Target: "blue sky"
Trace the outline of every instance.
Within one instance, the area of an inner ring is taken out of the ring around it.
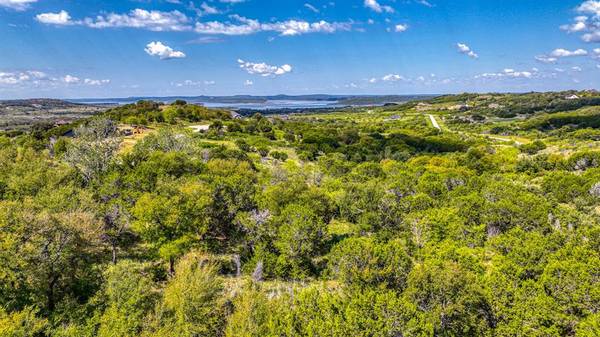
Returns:
[[[104,0],[0,0],[0,98],[49,97],[67,98],[86,97],[118,97],[152,95],[308,94],[313,93],[351,94],[395,94],[509,91],[537,91],[600,88],[600,1],[566,0],[298,0]]]

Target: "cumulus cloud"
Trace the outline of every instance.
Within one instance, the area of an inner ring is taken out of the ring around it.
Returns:
[[[457,47],[459,52],[468,56],[471,58],[477,59],[479,57],[478,54],[473,51],[467,44],[463,43],[457,43]]]
[[[258,63],[248,62],[238,59],[238,63],[240,68],[244,70],[250,74],[254,74],[259,75],[265,77],[274,76],[278,76],[283,75],[292,71],[292,66],[288,64],[285,64],[281,66],[275,66],[269,65],[265,63]]]
[[[170,12],[166,12],[154,10],[150,11],[142,9],[135,9],[126,14],[121,14],[111,13],[104,16],[100,15],[95,18],[87,18],[83,20],[84,24],[92,28],[141,28],[153,31],[185,31],[191,29],[188,17],[184,14],[176,10]]]
[[[244,83],[245,86],[251,86],[255,83],[254,82],[250,80],[246,80]]]
[[[192,29],[189,18],[184,14],[178,11],[166,12],[154,10],[150,11],[142,9],[135,9],[125,14],[110,13],[105,15],[99,15],[93,18],[87,17],[81,20],[72,21],[69,13],[63,10],[58,13],[42,13],[37,15],[36,19],[40,22],[53,25],[81,25],[96,29],[111,28],[134,28],[145,29],[153,31],[187,31]]]
[[[592,14],[596,16],[600,16],[600,1],[593,0],[590,0],[583,2],[577,9],[578,12]]]
[[[323,20],[311,23],[306,21],[296,20],[289,20],[280,22],[268,23],[262,23],[257,20],[250,19],[236,15],[230,16],[236,22],[220,22],[216,21],[208,22],[200,22],[196,23],[195,31],[200,34],[223,35],[246,35],[255,34],[261,32],[277,32],[284,36],[291,36],[312,33],[333,33],[337,31],[347,31],[351,30],[351,24],[347,23],[339,23],[335,22],[331,23]]]
[[[158,56],[161,60],[165,60],[179,58],[184,58],[187,56],[183,52],[175,50],[159,41],[155,41],[148,44],[144,50],[149,55],[154,56]]]
[[[22,11],[28,8],[30,4],[37,2],[37,0],[0,0],[0,7],[10,8],[11,9],[19,11]]]
[[[507,68],[502,71],[494,73],[485,73],[475,76],[476,79],[490,79],[513,78],[520,78],[529,79],[535,77],[538,73],[539,70],[537,68],[533,68],[529,71],[518,71],[511,68]]]
[[[86,85],[95,86],[104,85],[110,83],[110,80],[106,79],[100,80],[86,78],[82,80],[78,77],[73,75],[67,74],[63,76],[53,77],[43,72],[35,70],[27,70],[29,71],[0,72],[0,86],[17,87],[21,88],[24,87],[57,87],[61,85],[65,86],[78,85]]]
[[[585,16],[579,16],[575,18],[574,17],[574,22],[571,24],[564,25],[560,26],[561,29],[570,33],[574,33],[584,31],[588,28],[587,26],[589,17]]]
[[[387,6],[383,6],[378,3],[378,1],[374,0],[364,0],[364,6],[378,13],[386,12],[389,13],[393,13],[394,11],[393,7]]]
[[[394,27],[394,31],[397,32],[405,32],[410,27],[406,24],[398,24]]]
[[[111,28],[131,28],[144,29],[152,31],[168,31],[175,32],[192,30],[200,34],[213,35],[248,35],[263,32],[276,32],[283,36],[291,36],[312,33],[334,33],[338,31],[350,31],[352,27],[352,22],[328,22],[323,20],[315,22],[309,22],[302,20],[291,20],[265,23],[237,15],[229,16],[233,20],[224,22],[220,21],[198,22],[194,23],[184,14],[178,11],[167,12],[153,10],[135,9],[125,14],[110,13],[92,18],[88,17],[80,20],[72,20],[68,12],[63,10],[58,13],[40,13],[35,18],[40,22],[52,25],[81,25],[96,29]],[[202,10],[207,11],[208,6]]]
[[[577,49],[572,51],[561,48],[558,48],[551,52],[550,55],[551,57],[560,58],[565,57],[584,56],[589,55],[587,51],[583,49]]]
[[[570,33],[581,33],[581,39],[586,42],[600,42],[600,1],[594,0],[588,0],[580,4],[576,9],[579,14],[583,14],[574,18],[572,23],[560,26],[561,29]]]
[[[68,25],[73,24],[70,16],[68,12],[63,10],[57,13],[43,13],[36,15],[35,19],[39,22],[46,24],[57,25]]]
[[[28,71],[14,72],[0,72],[0,85],[17,85],[25,83],[36,83],[48,79],[48,76],[43,72],[32,70]]]
[[[81,81],[79,78],[68,74],[62,78],[62,81],[68,84],[73,84],[80,83]]]

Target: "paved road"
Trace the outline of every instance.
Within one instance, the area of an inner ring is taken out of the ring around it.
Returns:
[[[525,144],[521,142],[511,138],[506,138],[496,137],[488,135],[484,135],[482,134],[481,136],[487,137],[490,139],[506,142],[513,142],[518,146],[520,146]],[[443,131],[442,130],[439,124],[436,119],[433,115],[429,114],[428,116],[432,123],[433,127],[441,131]],[[453,132],[452,130],[448,130],[449,132]],[[458,132],[461,133],[463,132]]]
[[[435,128],[441,131],[442,130],[440,126],[437,121],[433,115],[430,114],[428,115],[434,128]]]

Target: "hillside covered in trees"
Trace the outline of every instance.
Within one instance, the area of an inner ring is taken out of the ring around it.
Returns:
[[[600,336],[600,96],[593,91],[537,94],[452,95],[398,105],[347,109],[326,113],[242,117],[177,101],[169,106],[146,101],[118,107],[70,126],[15,135],[0,135],[0,336],[247,336],[407,336]]]

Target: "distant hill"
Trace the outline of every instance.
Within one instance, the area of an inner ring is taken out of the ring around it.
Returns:
[[[136,102],[140,100],[150,100],[168,103],[177,100],[184,100],[191,103],[247,104],[256,104],[265,103],[269,101],[295,101],[299,102],[306,101],[318,101],[335,103],[338,105],[382,105],[388,103],[398,103],[417,100],[433,98],[440,95],[340,95],[313,94],[309,95],[282,95],[260,96],[244,95],[222,96],[172,96],[162,97],[158,96],[150,97],[105,98],[101,99],[73,99],[68,101],[75,103],[114,104],[123,104]]]
[[[96,114],[105,111],[106,107],[92,105],[88,105],[56,99],[47,99],[42,99],[6,100],[0,102],[0,130],[24,130],[28,129],[35,124],[44,124],[49,125],[70,123],[79,119],[88,117]]]

